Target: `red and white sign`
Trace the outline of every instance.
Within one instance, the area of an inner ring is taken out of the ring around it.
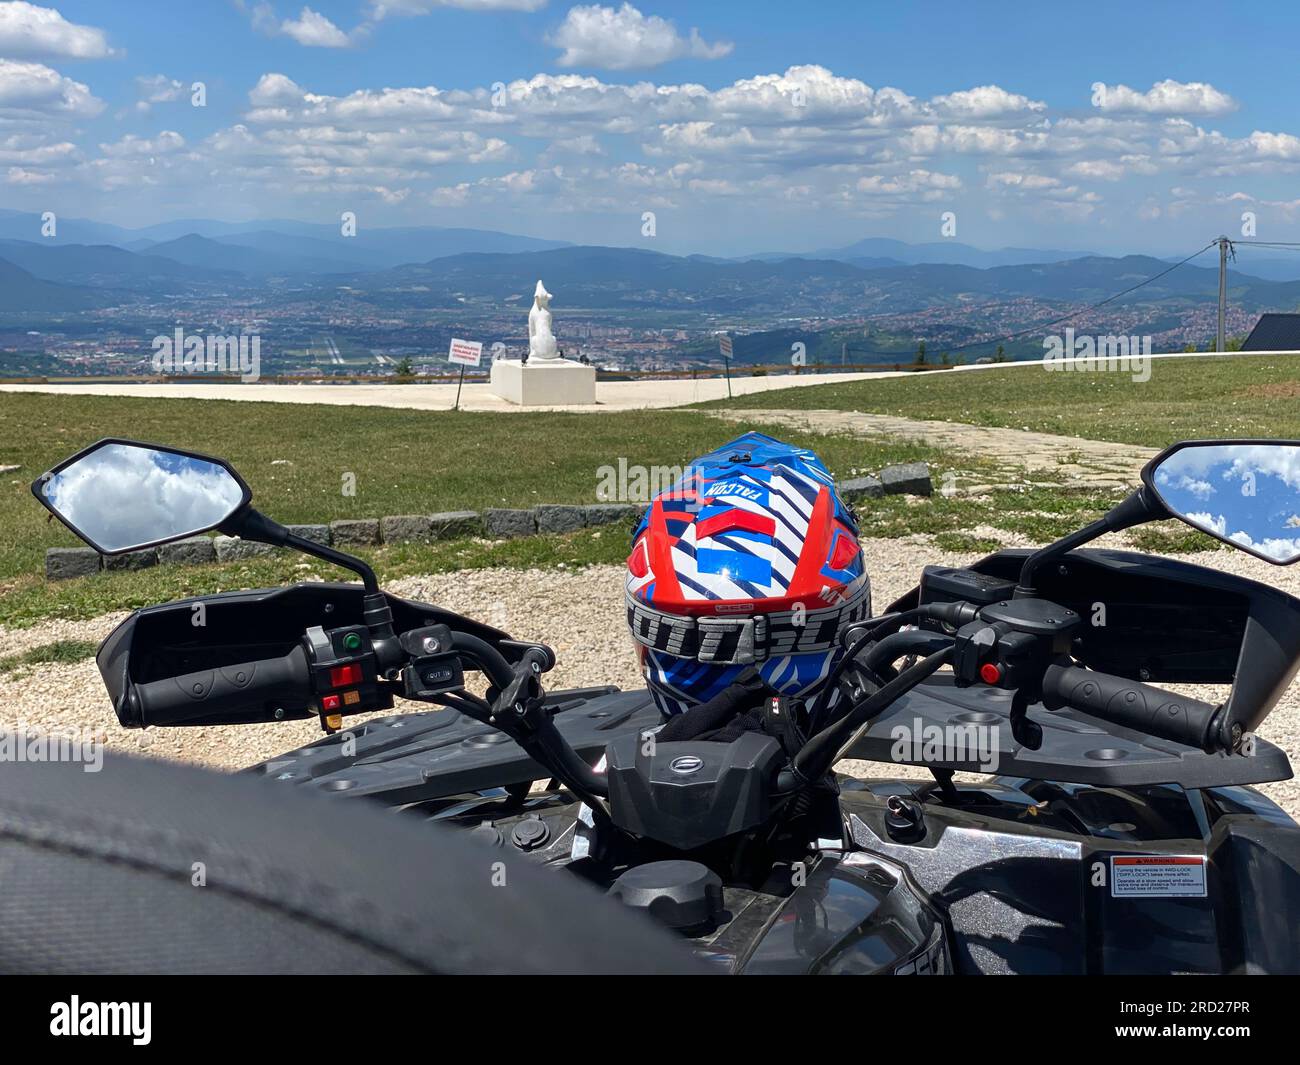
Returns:
[[[449,361],[460,365],[477,367],[481,364],[482,343],[453,338],[450,343],[449,356]]]
[[[1113,897],[1205,897],[1207,893],[1206,884],[1206,858],[1194,855],[1116,855],[1111,857],[1111,893]]]
[[[721,335],[719,343],[719,348],[721,353],[724,358],[731,359],[733,352],[732,338],[728,335]]]

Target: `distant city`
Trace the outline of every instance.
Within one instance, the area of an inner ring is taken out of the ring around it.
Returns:
[[[261,336],[261,377],[306,378],[450,374],[447,352],[451,337],[481,341],[487,354],[518,357],[527,349],[527,309],[538,277],[553,291],[556,332],[563,353],[610,374],[720,373],[719,336],[734,337],[734,367],[767,369],[914,364],[924,342],[926,365],[1040,357],[1053,323],[1069,313],[1076,333],[1151,336],[1154,351],[1210,348],[1216,329],[1218,271],[1209,255],[1094,311],[1087,307],[1169,267],[1160,259],[1025,249],[988,252],[958,244],[911,245],[878,239],[802,255],[775,253],[743,259],[664,255],[649,248],[580,247],[487,231],[422,228],[373,230],[343,237],[337,227],[296,222],[230,223],[188,220],[134,231],[80,220],[60,220],[52,237],[40,216],[0,210],[0,377],[156,376],[154,338],[182,329],[188,333]],[[1263,311],[1300,308],[1300,286],[1286,261],[1261,260],[1257,277],[1243,261],[1230,274],[1227,335],[1244,336]]]

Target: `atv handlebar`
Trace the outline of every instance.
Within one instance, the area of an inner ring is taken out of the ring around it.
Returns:
[[[251,723],[301,717],[316,711],[319,695],[312,682],[312,658],[300,642],[285,655],[204,669],[152,681],[130,683],[118,709],[119,720],[126,727],[139,728],[218,723]],[[498,648],[479,637],[459,631],[448,631],[445,647],[459,655],[468,667],[480,669],[498,692],[508,688],[515,676],[515,669]],[[525,652],[530,667],[535,661],[538,672],[546,672],[555,665],[554,652],[546,646],[529,644]],[[403,648],[409,662],[416,654]],[[374,709],[366,705],[355,709]]]
[[[1214,740],[1216,706],[1123,678],[1070,665],[1052,664],[1047,667],[1042,680],[1042,702],[1051,711],[1064,706],[1148,734],[1206,750],[1212,750],[1222,746]]]
[[[216,716],[270,703],[278,703],[296,709],[304,708],[312,698],[310,674],[305,649],[298,644],[287,655],[208,669],[155,681],[134,684],[128,689],[126,715],[118,712],[123,724],[136,727],[169,726],[199,723]]]

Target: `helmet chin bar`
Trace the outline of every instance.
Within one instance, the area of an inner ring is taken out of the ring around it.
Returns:
[[[868,618],[871,610],[870,584],[864,579],[850,596],[835,606],[807,610],[793,609],[731,617],[687,615],[657,608],[628,593],[625,597],[629,627],[635,641],[652,650],[713,665],[753,664],[793,654],[815,654],[835,649],[845,628]]]

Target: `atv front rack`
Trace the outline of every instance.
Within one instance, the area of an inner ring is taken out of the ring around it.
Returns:
[[[1257,739],[1254,756],[1214,754],[1107,725],[1072,710],[1049,712],[1037,705],[1028,712],[1043,728],[1043,744],[1037,751],[1022,747],[1011,734],[1009,693],[991,687],[955,688],[948,677],[935,677],[894,703],[847,752],[846,757],[896,764],[925,765],[962,771],[1118,788],[1169,783],[1189,790],[1289,780],[1293,773],[1285,754],[1274,745]],[[452,709],[375,718],[244,770],[273,782],[378,800],[392,806],[522,784],[550,776],[505,735]],[[662,720],[648,693],[606,686],[550,692],[556,727],[581,756],[594,765],[611,739],[656,728]]]

